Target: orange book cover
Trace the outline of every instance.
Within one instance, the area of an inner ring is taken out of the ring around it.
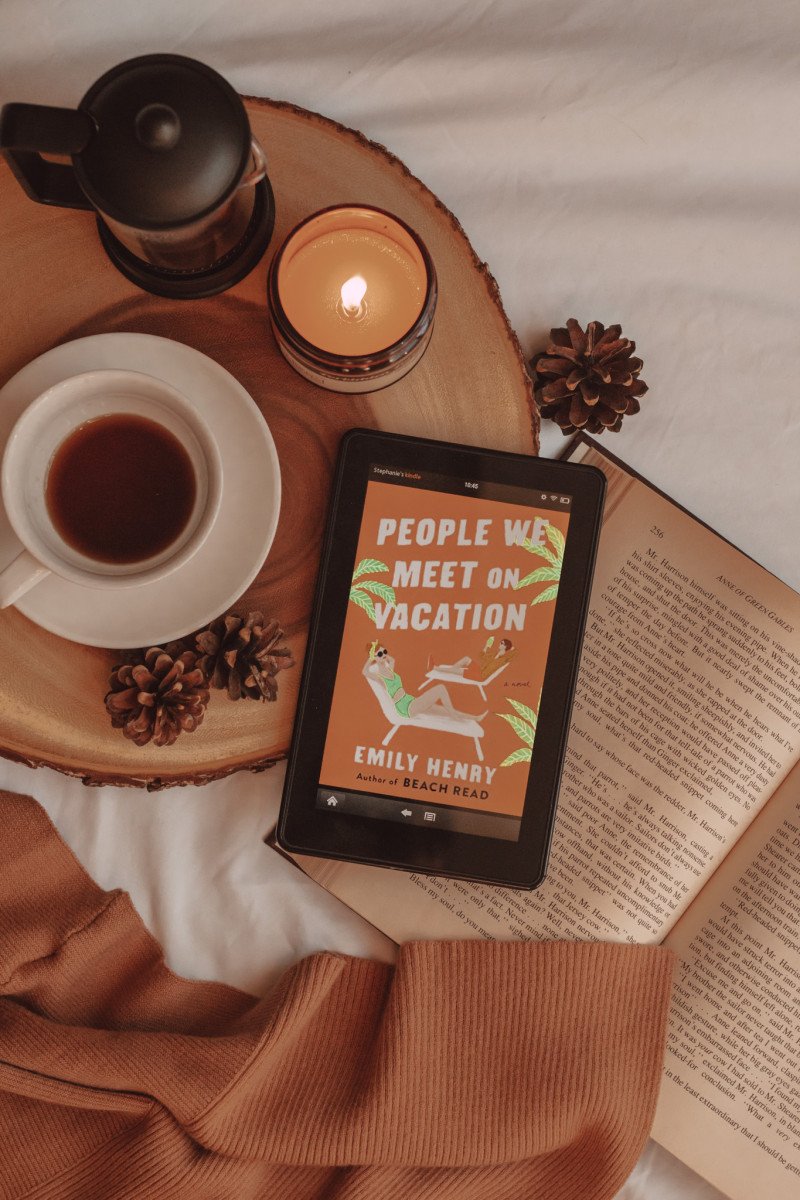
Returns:
[[[494,489],[501,498],[487,499],[370,479],[366,495],[321,771],[322,786],[520,817],[522,813],[570,513],[535,505],[536,492],[509,486]]]

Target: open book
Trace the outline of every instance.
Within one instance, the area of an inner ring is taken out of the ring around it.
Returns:
[[[547,881],[535,894],[318,859],[300,860],[308,874],[398,942],[422,938],[567,938],[663,942],[681,959],[675,981],[663,1085],[653,1131],[655,1139],[735,1200],[795,1200],[800,1194],[800,596],[587,439],[577,438],[566,456],[601,467],[610,485]]]

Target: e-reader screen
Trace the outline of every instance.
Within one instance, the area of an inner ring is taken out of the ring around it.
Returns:
[[[370,464],[320,774],[317,807],[345,807],[369,818],[444,827],[467,834],[517,840],[524,806],[563,560],[569,533],[571,495],[402,468],[378,462]]]

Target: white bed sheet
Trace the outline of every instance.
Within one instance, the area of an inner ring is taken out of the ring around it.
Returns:
[[[547,328],[568,318],[618,320],[639,345],[650,389],[641,414],[608,442],[611,448],[790,583],[800,587],[798,545],[800,414],[795,350],[800,319],[800,239],[798,235],[800,10],[794,0],[534,0],[341,1],[335,6],[307,0],[140,0],[135,6],[120,0],[4,0],[0,7],[0,99],[73,105],[99,73],[128,56],[160,50],[194,55],[221,69],[242,92],[284,98],[328,114],[390,146],[456,213],[498,280],[510,319],[528,352],[541,347]],[[388,957],[392,948],[383,937],[260,843],[277,806],[283,769],[158,794],[112,789],[92,790],[52,773],[0,762],[0,785],[35,794],[90,873],[105,887],[125,887],[177,971],[262,992],[286,965],[320,948]],[[652,1142],[619,1197],[623,1200],[710,1200],[718,1194]],[[543,452],[557,450],[562,437],[551,427],[544,432]]]

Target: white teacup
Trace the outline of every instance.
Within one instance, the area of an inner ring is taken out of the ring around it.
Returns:
[[[2,461],[2,498],[10,523],[25,548],[0,575],[0,608],[10,605],[52,572],[74,583],[97,589],[131,587],[156,580],[172,573],[194,555],[208,536],[219,510],[222,492],[222,461],[210,429],[187,398],[165,382],[141,373],[122,370],[96,370],[63,380],[47,390],[27,407],[11,430]],[[195,478],[195,501],[187,522],[173,542],[151,557],[133,562],[118,563],[99,561],[72,547],[61,537],[50,518],[46,501],[47,474],[56,451],[75,430],[89,420],[116,414],[131,414],[154,421],[176,437],[190,459]]]

